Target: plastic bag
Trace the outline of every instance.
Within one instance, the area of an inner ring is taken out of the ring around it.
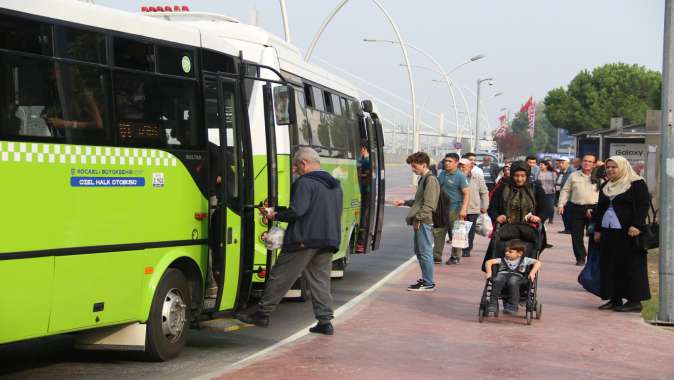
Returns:
[[[461,248],[461,249],[469,247],[469,239],[468,237],[472,222],[468,221],[458,220],[454,222],[452,230],[452,247],[455,248]]]
[[[265,244],[268,250],[273,250],[281,248],[284,239],[285,231],[284,229],[276,226],[274,226],[266,233],[265,240]]]
[[[491,218],[486,214],[480,214],[476,221],[476,233],[482,236],[488,237],[492,233],[493,229]]]

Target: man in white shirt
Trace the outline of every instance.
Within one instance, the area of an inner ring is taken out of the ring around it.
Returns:
[[[585,230],[589,222],[591,211],[594,206],[598,201],[598,191],[597,184],[592,181],[592,171],[596,165],[597,158],[592,154],[587,154],[582,157],[581,171],[572,172],[560,192],[559,200],[557,205],[559,214],[563,216],[565,212],[570,212],[569,221],[571,230],[573,250],[576,258],[576,265],[581,266],[585,264],[587,254],[584,242]],[[567,207],[567,200],[569,203]]]

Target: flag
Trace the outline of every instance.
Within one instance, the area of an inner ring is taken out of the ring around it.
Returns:
[[[497,137],[504,137],[507,133],[509,128],[507,116],[506,113],[498,118],[499,122],[499,127],[495,135]]]
[[[530,97],[520,110],[520,112],[527,112],[528,120],[528,133],[530,138],[533,139],[534,135],[535,122],[535,118],[536,104],[532,97]]]

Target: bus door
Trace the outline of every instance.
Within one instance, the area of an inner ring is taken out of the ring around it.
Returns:
[[[241,98],[238,94],[239,88],[235,79],[215,76],[204,76],[204,91],[206,123],[208,130],[209,177],[208,179],[210,220],[209,227],[209,249],[211,256],[206,281],[206,288],[210,287],[208,277],[212,275],[218,288],[217,299],[206,298],[204,304],[205,311],[220,310],[232,309],[235,304],[243,271],[241,267],[242,257],[242,221],[243,199],[242,195],[241,134],[242,117],[240,104]]]
[[[359,118],[360,140],[366,144],[367,158],[361,153],[361,164],[359,168],[359,174],[361,189],[361,222],[356,252],[363,253],[378,249],[380,245],[383,224],[385,193],[385,177],[383,147],[383,134],[378,117],[373,111],[371,102],[366,100],[363,104],[363,110],[368,113]]]

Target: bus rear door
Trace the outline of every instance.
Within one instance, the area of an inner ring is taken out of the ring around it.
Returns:
[[[361,183],[361,222],[357,248],[357,252],[364,253],[378,249],[380,245],[383,225],[385,193],[385,172],[383,148],[383,132],[378,116],[372,111],[372,102],[365,100],[363,104],[363,110],[368,113],[359,118],[360,133],[361,141],[367,142],[368,158],[361,157],[360,171],[359,175]]]

